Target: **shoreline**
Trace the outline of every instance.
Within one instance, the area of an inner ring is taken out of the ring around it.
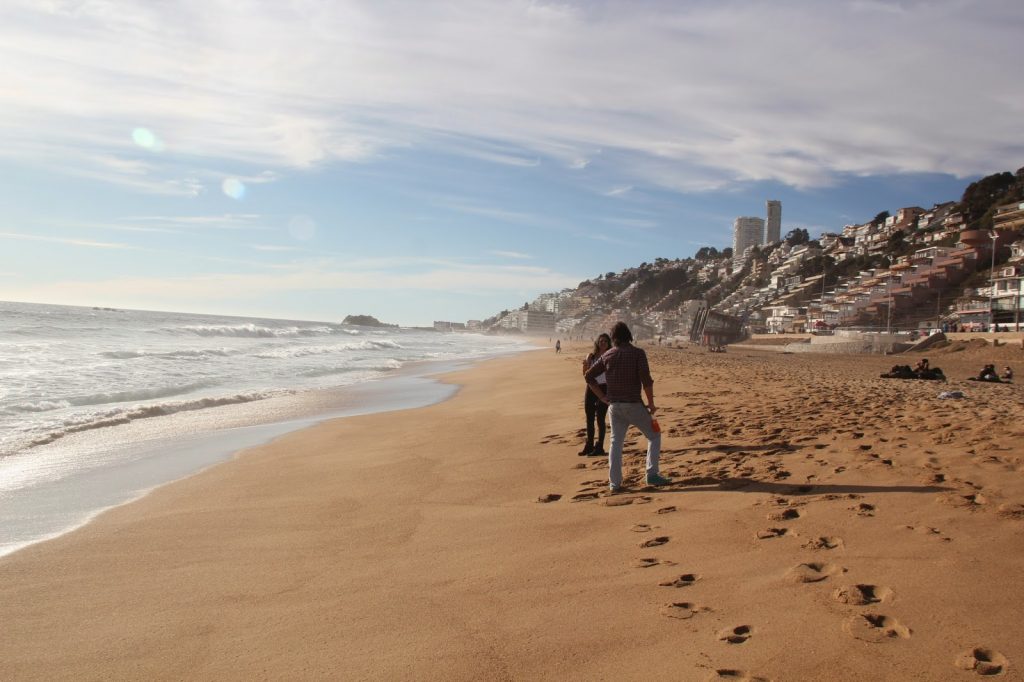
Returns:
[[[776,680],[943,679],[969,675],[956,664],[965,651],[985,650],[1006,658],[1006,679],[1020,679],[1022,626],[1013,615],[1024,600],[1017,576],[1024,539],[1020,386],[972,386],[964,402],[937,401],[937,385],[877,379],[892,359],[707,353],[649,348],[663,431],[663,472],[679,482],[664,490],[640,486],[643,438],[626,442],[627,494],[608,496],[605,460],[576,457],[583,420],[579,363],[586,346],[577,343],[555,353],[522,353],[440,377],[462,386],[453,398],[427,407],[326,422],[285,436],[109,512],[80,530],[0,559],[0,617],[12,625],[0,645],[0,677],[22,679],[329,677],[343,675],[361,679],[594,679],[627,678],[719,679],[729,671]],[[959,386],[981,353],[928,354]]]
[[[111,509],[137,501],[161,486],[172,484],[234,458],[246,450],[273,442],[277,438],[327,421],[363,415],[412,409],[448,400],[458,389],[436,379],[489,358],[468,360],[417,361],[398,370],[393,375],[331,389],[322,389],[298,395],[305,407],[293,406],[278,418],[236,416],[238,423],[201,429],[196,434],[179,429],[171,436],[152,436],[150,423],[119,425],[100,432],[87,432],[60,442],[58,447],[45,452],[31,450],[8,457],[0,466],[15,470],[27,481],[18,487],[8,476],[0,503],[0,559],[38,543],[47,542],[83,527]],[[72,450],[85,440],[86,462],[64,462],[64,445]],[[49,479],[33,480],[32,469],[59,469],[72,466],[81,467]],[[235,411],[273,408],[273,405],[245,404],[226,408]],[[184,413],[162,418],[167,422],[194,419],[194,414]],[[105,450],[96,462],[90,461],[90,450]],[[131,434],[143,433],[133,444]]]

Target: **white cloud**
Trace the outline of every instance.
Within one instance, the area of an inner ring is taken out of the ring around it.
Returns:
[[[639,228],[644,229],[657,227],[660,223],[654,220],[634,218],[608,217],[603,217],[599,219],[606,223],[632,228]]]
[[[132,224],[140,223],[144,226],[138,229],[159,229],[171,231],[200,230],[223,230],[264,231],[272,228],[263,224],[266,220],[263,216],[255,214],[244,214],[227,213],[214,215],[202,215],[162,216],[156,215],[128,217],[123,219],[124,223]]]
[[[516,0],[416,3],[298,1],[239,7],[228,0],[184,0],[175,3],[22,1],[6,4],[0,25],[0,155],[153,192],[194,196],[219,180],[174,164],[303,168],[336,161],[361,161],[391,149],[427,146],[507,164],[532,167],[550,158],[569,168],[612,167],[622,180],[690,191],[723,187],[742,181],[775,180],[802,187],[829,185],[845,174],[939,171],[963,175],[1017,167],[1024,152],[1018,135],[1024,100],[1006,94],[1022,87],[1017,45],[1024,26],[1024,6],[1016,0],[857,1],[834,3],[800,0],[669,3],[614,0],[593,5]],[[131,137],[141,127],[161,140],[163,152],[140,150]]]
[[[531,255],[519,252],[502,250],[492,250],[488,253],[501,257],[515,259],[532,259]]]
[[[292,252],[305,250],[298,247],[277,245],[255,244],[251,244],[250,248],[257,251],[274,252]]]
[[[101,242],[85,239],[56,237],[7,232],[0,232],[0,239],[10,239],[26,241],[35,241],[93,248],[123,250],[135,250],[139,248],[131,245],[121,243]]]
[[[613,197],[617,197],[622,196],[632,191],[635,188],[631,185],[625,185],[612,188],[604,193],[607,196]]]
[[[188,277],[129,277],[95,280],[58,281],[29,287],[0,287],[0,300],[16,300],[30,302],[60,301],[66,304],[91,304],[95,301],[112,301],[126,308],[136,301],[146,301],[145,305],[158,306],[180,301],[192,301],[192,309],[206,303],[282,293],[331,291],[335,295],[363,291],[425,291],[471,294],[558,290],[578,283],[582,278],[555,272],[546,268],[520,265],[498,266],[422,261],[420,271],[362,269],[316,261],[289,266],[272,272],[251,274],[214,273]]]

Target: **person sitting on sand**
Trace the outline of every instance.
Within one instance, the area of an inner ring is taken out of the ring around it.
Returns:
[[[1005,381],[1012,381],[1013,377],[1013,369],[1009,366],[1005,366],[1002,374],[1001,379]]]
[[[913,369],[914,374],[920,377],[925,374],[929,373],[929,362],[927,358],[923,358],[917,362]]]
[[[996,372],[994,364],[986,364],[980,372],[978,376],[969,378],[969,380],[976,381],[994,382],[998,384],[1001,380]]]
[[[881,378],[913,379],[917,377],[914,371],[910,367],[909,365],[896,365],[891,367],[889,372],[880,374]]]
[[[607,378],[604,373],[596,377],[596,381],[601,391],[600,393],[594,391],[587,385],[584,401],[586,420],[586,443],[584,447],[578,454],[582,456],[603,456],[607,454],[603,449],[606,431],[606,417],[609,406],[598,397],[607,393]],[[583,375],[611,348],[611,340],[608,334],[602,333],[595,339],[593,350],[583,362]],[[597,425],[597,438],[595,446],[595,420]]]
[[[630,424],[636,426],[648,440],[646,467],[646,484],[654,486],[668,485],[672,481],[659,475],[659,462],[661,442],[661,430],[655,430],[653,417],[657,409],[654,402],[653,383],[646,354],[643,350],[632,345],[633,336],[625,323],[617,322],[611,331],[612,347],[584,374],[588,384],[602,400],[610,405],[611,441],[609,456],[609,479],[610,491],[614,493],[622,490],[622,454],[625,437]],[[602,390],[596,379],[603,373],[607,373],[607,391]],[[641,388],[647,399],[647,406],[641,400]]]

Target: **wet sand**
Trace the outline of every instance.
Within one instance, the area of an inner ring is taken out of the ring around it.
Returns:
[[[679,482],[661,490],[642,486],[643,437],[629,438],[626,451],[628,493],[608,496],[605,459],[577,457],[582,441],[581,346],[493,360],[449,378],[462,386],[450,401],[414,410],[337,420],[292,434],[107,513],[74,533],[0,559],[0,679],[304,679],[704,679],[843,680],[972,679],[981,672],[1022,680],[1021,558],[1024,547],[1024,395],[1019,385],[981,385],[963,380],[988,362],[1024,369],[1024,351],[1016,347],[929,351],[926,356],[952,380],[946,384],[879,379],[892,364],[913,364],[917,357],[819,356],[741,351],[710,355],[696,349],[650,350],[663,436],[663,473]],[[963,390],[963,400],[938,400],[941,390]]]

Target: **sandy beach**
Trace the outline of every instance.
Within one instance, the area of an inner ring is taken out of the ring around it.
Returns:
[[[425,408],[336,420],[293,433],[105,514],[79,530],[0,559],[0,679],[566,679],[967,680],[986,674],[1024,680],[1022,553],[1024,549],[1024,395],[1020,386],[966,382],[986,361],[1024,371],[1020,342],[1002,347],[957,344],[925,355],[951,379],[947,384],[879,379],[879,373],[921,357],[795,355],[743,349],[712,355],[698,349],[649,349],[664,436],[662,473],[678,482],[660,490],[642,485],[643,437],[626,441],[626,494],[608,495],[606,459],[579,457],[583,423],[580,345],[492,360],[444,379],[461,386],[454,398]],[[948,390],[964,391],[963,399],[938,400]]]

